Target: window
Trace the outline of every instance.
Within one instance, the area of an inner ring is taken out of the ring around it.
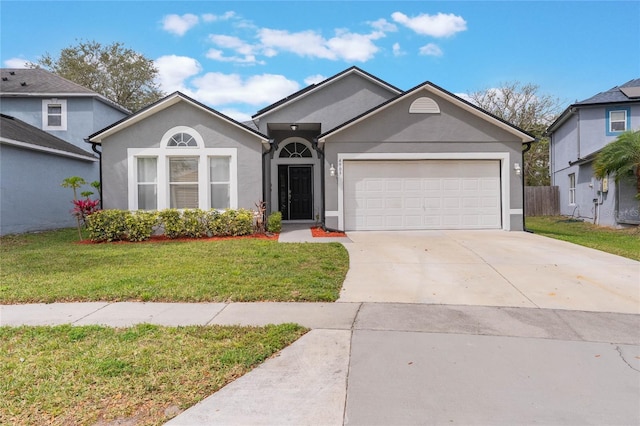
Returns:
[[[225,209],[230,207],[230,157],[209,157],[209,176],[211,208],[220,209]]]
[[[280,158],[311,158],[312,154],[308,147],[305,144],[297,142],[292,142],[283,147],[280,154]]]
[[[167,144],[168,147],[197,147],[197,143],[193,136],[187,133],[179,132],[171,137]]]
[[[129,171],[128,178],[128,202],[130,210],[151,210],[171,208],[183,209],[192,208],[208,209],[212,208],[217,209],[237,208],[237,148],[206,148],[201,134],[190,128],[180,126],[167,131],[161,140],[160,148],[131,148],[127,150]]]
[[[199,208],[198,197],[198,187],[199,183],[198,174],[198,157],[174,157],[169,159],[169,178],[170,200],[170,208],[184,209],[189,208]]]
[[[614,136],[619,134],[629,129],[630,127],[630,108],[610,108],[606,110],[606,130],[607,136]]]
[[[42,100],[42,126],[43,130],[67,130],[67,115],[66,100],[51,99],[51,100]]]
[[[569,173],[569,204],[571,205],[575,205],[576,201],[575,193],[576,189],[575,187],[576,183],[575,177],[575,173],[571,173],[570,175]]]
[[[143,210],[157,210],[157,157],[137,157],[137,197],[138,201],[137,208]]]

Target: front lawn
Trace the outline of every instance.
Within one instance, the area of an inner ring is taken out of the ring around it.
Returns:
[[[526,227],[534,233],[615,254],[640,261],[640,232],[639,228],[615,229],[597,226],[589,223],[570,219],[566,217],[526,217]]]
[[[117,424],[160,425],[190,406],[205,398],[245,373],[304,334],[306,330],[299,326],[290,324],[250,327],[197,326],[172,328],[145,324],[121,329],[95,326],[76,326],[0,328],[0,424],[7,425],[68,425]]]
[[[0,303],[7,304],[43,302],[104,301],[213,302],[249,301],[333,301],[337,299],[348,268],[348,253],[340,243],[319,243],[283,244],[273,241],[254,239],[241,239],[214,241],[182,241],[127,243],[79,244],[75,229],[4,237],[0,239]]]

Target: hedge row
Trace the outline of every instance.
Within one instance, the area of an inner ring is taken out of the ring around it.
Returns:
[[[255,232],[255,212],[245,209],[220,211],[214,210],[207,211],[198,209],[179,210],[175,209],[167,209],[158,211],[100,210],[87,217],[86,223],[90,239],[95,242],[114,241],[145,241],[155,234],[160,234],[172,239],[185,237],[196,238],[218,236],[236,236],[249,235]],[[273,219],[271,214],[268,221],[269,232],[279,232],[281,227],[281,220]]]

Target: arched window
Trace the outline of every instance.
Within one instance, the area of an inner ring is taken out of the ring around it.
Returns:
[[[305,144],[298,142],[292,142],[283,147],[280,154],[279,158],[311,158],[312,154],[309,148]]]
[[[237,208],[237,148],[219,148],[207,147],[202,136],[195,129],[185,126],[176,126],[166,131],[162,138],[158,147],[128,149],[129,185],[129,209],[134,210],[159,210],[167,208],[187,209],[194,208],[223,210],[229,208]]]
[[[173,135],[168,141],[167,146],[170,147],[197,147],[197,143],[193,136],[188,133],[180,132]]]

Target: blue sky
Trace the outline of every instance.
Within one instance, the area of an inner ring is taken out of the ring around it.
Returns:
[[[516,81],[539,84],[541,93],[558,97],[565,106],[640,76],[640,1],[326,1],[3,1],[0,5],[1,23],[0,61],[3,67],[18,67],[25,61],[33,61],[46,52],[56,55],[63,48],[81,40],[93,40],[106,44],[118,41],[154,60],[160,72],[159,82],[166,92],[180,90],[196,99],[238,119],[244,120],[261,108],[313,83],[355,65],[404,90],[428,80],[457,94],[497,87],[503,82]]]

